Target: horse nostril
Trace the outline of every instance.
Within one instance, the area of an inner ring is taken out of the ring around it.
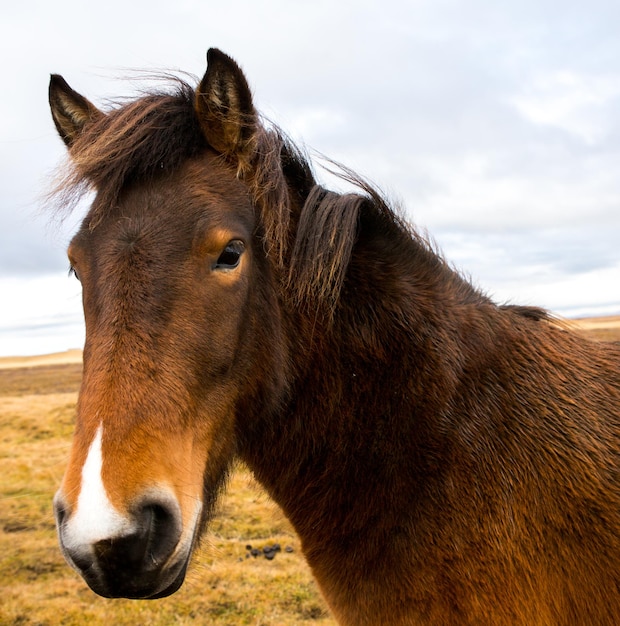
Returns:
[[[166,506],[159,503],[150,503],[142,505],[137,515],[141,534],[145,540],[145,550],[143,556],[146,568],[150,566],[155,567],[162,565],[169,557],[176,547],[181,532],[180,523],[177,515]]]
[[[57,493],[53,500],[53,509],[56,522],[58,530],[62,527],[67,516],[67,507],[64,502],[62,497]]]

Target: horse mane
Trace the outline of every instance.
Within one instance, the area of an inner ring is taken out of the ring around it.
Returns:
[[[275,124],[256,124],[256,135],[252,141],[253,151],[246,162],[227,165],[236,168],[236,176],[245,182],[258,215],[265,251],[274,259],[287,295],[293,304],[323,310],[330,318],[336,306],[358,233],[361,211],[371,209],[395,229],[414,241],[414,245],[448,273],[457,290],[466,291],[467,300],[487,300],[470,283],[451,269],[430,243],[410,227],[371,184],[343,166],[330,162],[337,169],[336,174],[358,189],[359,193],[336,194],[317,184],[309,159]],[[175,76],[172,90],[148,92],[135,100],[116,105],[88,124],[70,148],[71,160],[49,196],[58,209],[70,212],[87,192],[97,190],[97,201],[88,214],[88,227],[94,230],[108,210],[117,206],[123,190],[133,184],[148,184],[180,167],[184,161],[198,156],[209,148],[195,112],[195,89],[182,79]]]

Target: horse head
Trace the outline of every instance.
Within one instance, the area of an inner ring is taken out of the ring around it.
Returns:
[[[237,176],[248,164],[257,133],[257,119],[247,82],[234,61],[212,49],[207,71],[196,93],[184,88],[179,95],[145,98],[118,110],[103,113],[58,76],[51,77],[50,101],[54,122],[71,155],[74,178],[86,181],[97,195],[68,251],[71,268],[82,285],[86,332],[83,381],[78,399],[76,426],[68,467],[54,503],[60,542],[65,556],[99,595],[150,598],[168,595],[180,587],[193,548],[208,517],[237,445],[238,416],[247,421],[253,412],[266,411],[283,386],[284,347],[274,288],[274,270],[264,250],[263,236],[247,186]]]

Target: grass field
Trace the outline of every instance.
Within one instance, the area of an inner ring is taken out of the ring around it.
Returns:
[[[90,591],[80,577],[65,564],[57,544],[51,505],[52,496],[61,481],[73,427],[74,410],[81,373],[80,355],[73,352],[66,355],[25,359],[0,359],[0,625],[137,625],[162,626],[171,624],[255,625],[286,626],[310,624],[334,625],[301,554],[298,540],[289,524],[243,467],[237,467],[210,532],[193,562],[184,585],[174,596],[158,601],[104,600]],[[620,340],[620,318],[580,321],[579,326],[595,339]],[[246,558],[248,545],[259,548],[275,543],[293,547],[293,552],[282,551],[271,561],[264,558]]]

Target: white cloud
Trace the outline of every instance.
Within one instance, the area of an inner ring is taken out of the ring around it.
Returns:
[[[578,138],[589,145],[594,145],[604,140],[617,121],[612,115],[611,106],[618,103],[620,96],[620,84],[617,76],[586,76],[570,70],[560,70],[534,76],[530,83],[521,87],[521,93],[510,99],[519,112],[533,123],[557,128]]]
[[[82,347],[84,340],[84,327],[81,303],[81,289],[78,282],[64,274],[59,273],[36,277],[0,277],[0,291],[3,295],[4,306],[0,307],[0,356],[44,354]]]
[[[614,266],[587,272],[564,275],[551,272],[547,266],[536,267],[532,266],[517,279],[510,280],[493,292],[498,301],[541,306],[567,317],[574,317],[618,314],[620,310],[620,294],[617,287],[620,283],[620,263]]]

